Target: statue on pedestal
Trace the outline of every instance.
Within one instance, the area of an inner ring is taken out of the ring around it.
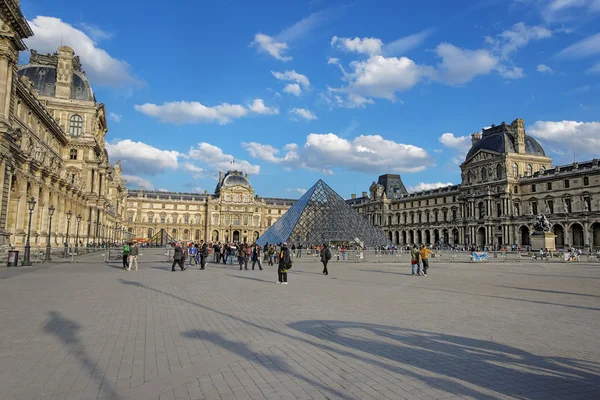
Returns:
[[[543,214],[541,214],[536,216],[536,219],[534,223],[534,231],[537,233],[549,232],[550,230],[551,224]]]

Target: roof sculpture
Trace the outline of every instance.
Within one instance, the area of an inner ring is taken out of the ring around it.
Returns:
[[[331,188],[323,180],[319,180],[279,219],[257,240],[258,244],[287,242],[296,244],[311,245],[326,243],[333,241],[338,242],[357,243],[362,246],[372,247],[389,244],[389,241],[381,230],[368,222],[363,216],[359,214],[350,206]]]

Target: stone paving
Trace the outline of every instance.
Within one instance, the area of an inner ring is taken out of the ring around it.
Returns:
[[[123,272],[117,264],[102,264],[100,253],[74,264],[55,264],[20,270],[0,269],[0,399],[155,399],[423,399],[600,399],[600,264],[534,263],[504,264],[433,263],[428,277],[410,276],[409,266],[397,264],[330,264],[330,276],[321,276],[319,264],[305,257],[293,266],[288,286],[274,284],[277,275],[274,266],[261,271],[239,271],[236,267],[210,264],[205,272],[193,267],[184,272],[171,272],[159,250],[145,250],[140,258],[141,271]]]

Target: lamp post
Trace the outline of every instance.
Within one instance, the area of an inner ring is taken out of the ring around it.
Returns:
[[[69,209],[66,214],[67,220],[66,240],[65,243],[65,252],[64,257],[67,258],[68,256],[69,236],[70,220],[72,216],[72,213]]]
[[[97,228],[97,221],[94,221],[93,223],[94,227],[93,240],[93,245],[96,246],[96,242]]]
[[[91,222],[88,218],[87,224],[88,230],[87,228],[86,243],[86,252],[89,252],[89,238],[91,231]]]
[[[101,222],[99,222],[99,230],[98,239],[101,244],[105,241],[104,240],[103,235],[104,237],[103,230],[103,223]]]
[[[52,218],[55,211],[55,206],[51,205],[48,210],[49,216],[49,223],[47,240],[46,251],[45,261],[51,261],[51,232]]]
[[[79,246],[79,228],[81,220],[81,215],[78,215],[76,218],[77,223],[76,232],[76,240],[75,249],[75,253],[78,254]]]
[[[32,265],[30,258],[30,234],[32,214],[36,204],[35,198],[32,197],[27,201],[29,213],[29,218],[27,236],[26,243],[24,251],[24,258],[21,266],[28,266]]]

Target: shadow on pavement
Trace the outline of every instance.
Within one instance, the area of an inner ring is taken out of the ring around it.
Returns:
[[[270,283],[274,283],[274,280],[269,280],[256,278],[250,277],[241,276],[235,275],[227,274],[225,275],[241,279],[252,280],[262,282]]]
[[[99,395],[100,398],[108,398],[118,400],[122,397],[116,393],[116,389],[105,378],[105,372],[96,367],[97,362],[90,358],[87,352],[81,344],[81,337],[79,336],[82,326],[76,322],[63,317],[60,312],[54,311],[50,311],[46,325],[44,327],[44,331],[57,337],[69,351],[70,353],[75,355],[84,368],[89,374],[92,380],[96,381],[101,392],[105,392],[105,395]]]
[[[549,290],[538,289],[517,287],[505,286],[499,285],[498,287],[513,289],[536,292],[554,294],[562,294],[579,296],[590,297],[600,298],[600,296],[598,295],[586,294],[582,293],[568,292]]]

